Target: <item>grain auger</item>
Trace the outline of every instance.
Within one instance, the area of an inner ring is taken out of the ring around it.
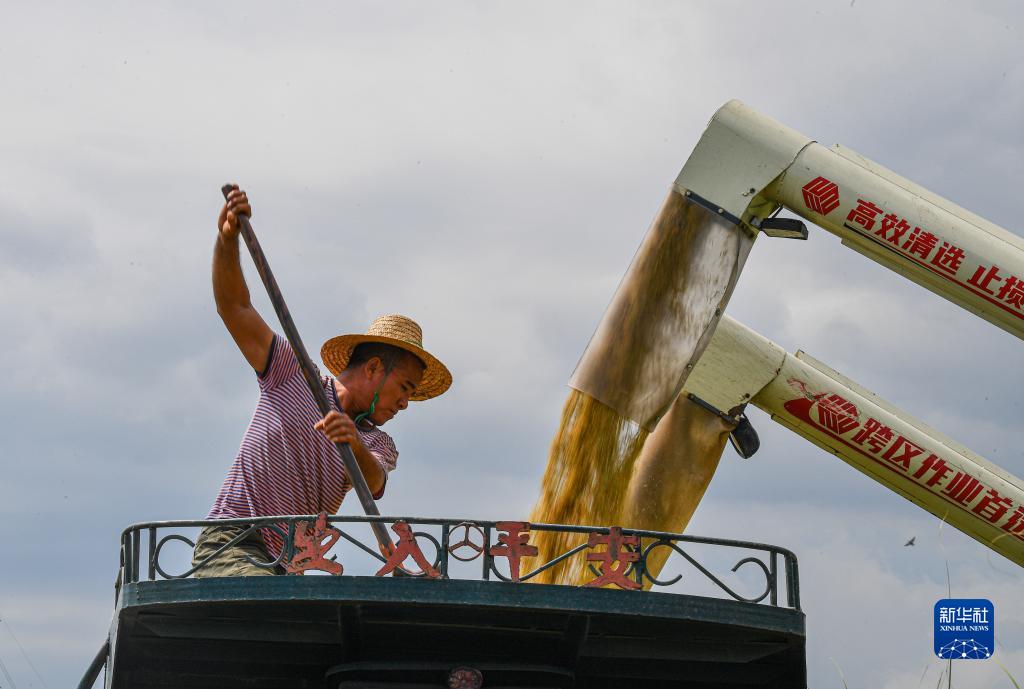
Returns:
[[[790,354],[724,313],[757,235],[807,239],[808,227],[800,220],[776,216],[782,207],[839,237],[843,244],[1018,337],[1024,337],[1024,240],[841,146],[826,147],[734,100],[717,111],[674,183],[570,380],[570,393],[533,520],[626,525],[653,530],[682,531],[702,497],[729,437],[744,455],[756,450],[756,438],[741,411],[751,402],[785,426],[1015,562],[1024,565],[1024,486],[1023,482],[804,353]]]

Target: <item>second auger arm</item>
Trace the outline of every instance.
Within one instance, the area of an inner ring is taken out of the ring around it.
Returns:
[[[748,401],[769,414],[772,419],[1016,563],[1024,567],[1024,482],[803,352],[787,353],[779,346],[729,317],[723,318],[681,396],[698,399],[718,409],[731,409]]]

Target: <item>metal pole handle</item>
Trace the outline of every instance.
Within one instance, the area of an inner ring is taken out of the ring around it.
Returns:
[[[322,416],[332,410],[316,370],[306,351],[263,251],[255,235],[248,217],[240,215],[238,219],[241,233],[280,322],[282,329],[298,360],[302,374]],[[352,450],[347,443],[334,443],[345,468],[350,481],[365,514],[377,517],[380,513]],[[373,522],[371,526],[378,541],[387,554],[393,551],[393,545],[387,530],[381,522]],[[235,186],[227,184],[220,189],[226,199]]]

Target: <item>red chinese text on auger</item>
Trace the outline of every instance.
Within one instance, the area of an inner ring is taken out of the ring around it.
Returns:
[[[972,475],[908,439],[871,416],[862,420],[856,406],[838,394],[831,392],[811,394],[803,382],[793,379],[790,383],[801,391],[801,396],[783,404],[788,411],[862,454],[905,475],[919,485],[977,515],[1013,537],[1024,540],[1024,507]]]

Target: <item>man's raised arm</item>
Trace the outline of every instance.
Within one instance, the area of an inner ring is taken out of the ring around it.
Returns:
[[[218,313],[243,355],[255,371],[262,372],[267,364],[273,333],[251,303],[248,289],[245,282],[240,263],[238,215],[251,216],[251,209],[245,193],[234,186],[218,218],[218,237],[214,249],[212,275],[214,296]]]

